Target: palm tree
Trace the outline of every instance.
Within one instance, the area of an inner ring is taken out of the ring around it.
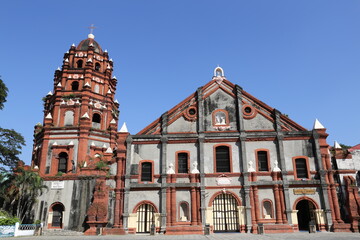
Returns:
[[[30,220],[32,207],[36,202],[38,197],[42,194],[44,189],[47,189],[47,186],[43,184],[43,180],[37,173],[30,170],[26,170],[22,167],[18,167],[13,174],[9,175],[4,183],[5,192],[4,196],[5,202],[5,207],[9,204],[6,210],[15,215],[22,221]]]

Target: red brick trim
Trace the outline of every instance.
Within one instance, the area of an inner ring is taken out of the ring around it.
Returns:
[[[53,207],[56,205],[61,205],[62,206],[64,210],[62,211],[65,211],[65,207],[62,203],[57,201],[57,202],[52,203],[49,208],[49,212],[52,212],[53,211]]]
[[[294,202],[293,206],[293,210],[296,210],[296,206],[299,202],[303,200],[307,200],[311,202],[313,205],[314,203],[314,205],[316,209],[319,209],[319,206],[316,201],[311,198],[304,196],[297,198]]]
[[[242,106],[242,111],[244,120],[245,119],[252,119],[256,116],[258,111],[252,106],[248,104],[246,104]],[[244,110],[248,108],[250,108],[250,113],[247,112]]]
[[[265,137],[261,138],[263,137],[251,138],[247,137],[245,141],[250,141],[248,142],[257,141],[275,141],[276,139],[276,137]]]
[[[63,212],[64,214],[65,210],[65,206],[60,202],[55,202],[51,204],[49,208],[49,212],[48,210],[49,214],[51,212],[53,212],[53,207],[56,205],[61,205],[63,209],[62,213]],[[50,229],[61,229],[63,228],[63,224],[61,221],[61,226],[59,227],[53,227],[52,224],[47,224],[47,228]]]
[[[187,139],[185,140],[170,140],[166,143],[171,144],[187,143],[196,143],[199,141],[196,139]]]
[[[152,202],[148,200],[144,200],[140,202],[133,208],[133,209],[132,213],[137,213],[138,208],[143,204],[147,204],[151,205],[154,209],[154,212],[157,213],[158,213],[158,210],[155,204]]]
[[[261,203],[262,215],[261,215],[263,220],[275,220],[274,217],[274,208],[272,200],[268,199],[263,199]],[[264,203],[266,202],[270,202],[271,212],[271,219],[265,219],[264,208]]]
[[[186,201],[180,201],[178,205],[178,221],[180,221],[176,223],[179,224],[190,224],[191,217],[190,210],[191,210],[188,202]],[[180,217],[181,208],[181,204],[183,204],[184,202],[187,206],[187,210],[188,210],[187,214],[188,218],[186,222],[182,221],[179,220],[181,220]]]
[[[239,138],[229,138],[225,139],[205,139],[204,142],[207,143],[211,143],[226,142],[239,142]],[[228,132],[226,131],[221,131],[224,132]],[[217,131],[216,133],[218,133]]]
[[[191,106],[187,108],[183,113],[184,118],[189,121],[196,121],[197,117],[197,107],[195,106]],[[193,110],[195,111],[195,114],[191,114],[190,111]]]
[[[217,109],[212,112],[212,126],[215,127],[224,127],[229,126],[229,116],[227,111],[223,109]],[[216,124],[216,114],[218,113],[221,112],[225,114],[225,124]]]
[[[229,194],[234,197],[237,202],[238,207],[239,206],[242,206],[241,200],[234,192],[226,190],[227,191],[219,191],[213,194],[212,196],[209,200],[208,207],[212,207],[214,199],[218,196],[222,194]]]
[[[136,140],[132,142],[133,145],[137,145],[137,144],[141,145],[146,144],[158,144],[162,142],[160,140],[152,141],[136,141]]]

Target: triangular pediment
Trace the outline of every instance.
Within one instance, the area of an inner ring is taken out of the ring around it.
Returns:
[[[165,133],[171,134],[174,133],[195,133],[199,131],[199,124],[203,124],[202,131],[207,132],[220,131],[224,132],[228,131],[232,132],[239,131],[237,121],[241,122],[243,130],[248,131],[275,131],[277,123],[283,131],[306,131],[306,129],[279,112],[232,83],[223,77],[215,77],[209,82],[164,114],[138,133],[138,135],[153,135]],[[217,120],[217,116],[214,115],[221,111],[224,115],[223,120]],[[202,123],[199,122],[199,110],[202,114]],[[198,101],[199,97],[201,100],[200,107]],[[239,109],[238,104],[243,109]],[[276,124],[276,117],[278,121]]]

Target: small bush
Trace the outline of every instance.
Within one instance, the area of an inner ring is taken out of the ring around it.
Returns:
[[[16,222],[20,222],[20,220],[18,218],[10,216],[7,212],[3,211],[0,211],[0,225],[15,225]]]

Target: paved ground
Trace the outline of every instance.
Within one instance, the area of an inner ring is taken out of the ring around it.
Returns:
[[[302,232],[297,233],[281,234],[268,234],[260,235],[239,233],[223,234],[212,234],[208,236],[200,235],[178,235],[174,236],[166,235],[157,235],[153,236],[145,235],[124,235],[120,236],[116,235],[106,236],[50,236],[18,237],[15,239],[23,240],[56,240],[58,239],[77,240],[83,239],[90,240],[155,240],[153,239],[160,240],[236,240],[288,240],[345,240],[360,239],[360,233],[342,233],[320,232],[313,234]],[[15,238],[5,238],[8,239],[13,239]]]

